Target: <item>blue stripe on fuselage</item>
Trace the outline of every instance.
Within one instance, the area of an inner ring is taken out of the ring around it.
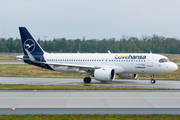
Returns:
[[[30,60],[24,60],[25,63],[33,65],[39,67],[51,70],[53,70],[48,64],[38,63],[33,62]]]

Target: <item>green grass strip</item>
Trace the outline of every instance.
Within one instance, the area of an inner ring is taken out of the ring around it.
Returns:
[[[62,86],[46,85],[25,85],[19,84],[21,85],[5,84],[0,84],[0,90],[36,90],[34,89],[39,90],[180,90],[180,89],[176,89],[160,88],[136,88],[120,87],[105,87],[89,86]]]
[[[110,114],[99,115],[99,114],[90,115],[88,114],[67,114],[57,115],[39,114],[35,115],[31,114],[26,114],[28,115],[0,115],[0,119],[3,120],[178,120],[180,119],[180,115],[162,114],[156,114],[140,115],[132,114],[128,115]]]

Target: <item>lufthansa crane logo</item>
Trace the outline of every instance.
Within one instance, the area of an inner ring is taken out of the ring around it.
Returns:
[[[35,44],[33,40],[31,39],[27,39],[24,43],[24,49],[28,50],[30,53],[34,51],[35,47]]]

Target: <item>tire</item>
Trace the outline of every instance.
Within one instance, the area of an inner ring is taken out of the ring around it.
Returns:
[[[84,79],[84,83],[90,83],[91,82],[91,78],[89,77],[85,77]]]
[[[157,81],[153,79],[151,81],[152,85],[153,84]]]

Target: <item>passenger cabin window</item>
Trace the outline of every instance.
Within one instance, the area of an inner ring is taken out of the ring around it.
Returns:
[[[171,61],[169,59],[161,58],[159,61],[160,63],[169,62]]]

